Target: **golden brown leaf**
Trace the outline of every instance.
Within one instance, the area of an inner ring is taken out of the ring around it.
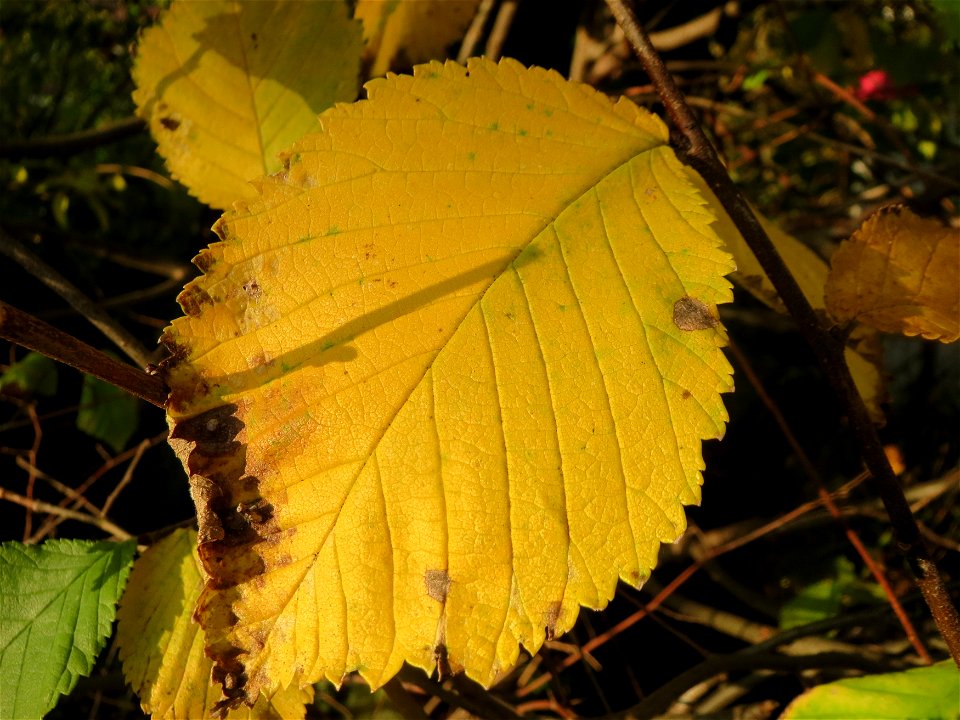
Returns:
[[[832,259],[832,269],[826,285],[826,308],[839,323],[854,321],[882,331],[951,342],[960,338],[960,230],[948,227],[935,219],[921,218],[903,206],[892,206],[879,211],[866,220],[850,239],[841,244]]]

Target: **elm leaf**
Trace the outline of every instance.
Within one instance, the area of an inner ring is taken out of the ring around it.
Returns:
[[[134,541],[117,543],[74,540],[50,540],[40,545],[25,545],[12,541],[0,545],[0,718],[40,717],[53,708],[59,695],[70,693],[80,676],[89,674],[111,631],[117,602],[126,581],[135,548]]]
[[[661,120],[625,100],[616,102],[555,72],[477,59],[467,65],[431,63],[366,85],[368,100],[323,112],[320,131],[303,137],[287,155],[284,171],[258,182],[259,199],[238,204],[214,226],[221,239],[196,258],[204,273],[178,297],[187,315],[167,328],[170,441],[188,472],[199,521],[200,557],[209,578],[197,606],[227,705],[255,701],[262,690],[304,685],[357,670],[375,688],[389,680],[405,661],[422,668],[461,670],[486,685],[516,662],[521,644],[534,653],[548,637],[570,630],[581,607],[602,608],[612,599],[618,579],[638,587],[650,575],[661,542],[674,542],[686,528],[683,505],[700,502],[703,440],[722,437],[727,417],[720,394],[733,389],[716,304],[729,301],[731,260],[711,226],[716,218],[667,144],[668,133]]]
[[[142,710],[156,718],[211,718],[212,708],[220,698],[220,688],[211,679],[212,661],[204,655],[203,631],[192,617],[194,607],[204,583],[196,548],[196,530],[178,529],[147,549],[135,562],[117,614],[119,651],[125,678],[140,698]],[[305,717],[305,704],[312,700],[312,687],[302,689],[294,688],[282,690],[272,697],[260,697],[253,708],[239,708],[228,713],[227,718],[274,718],[285,720]]]
[[[841,323],[853,321],[884,332],[923,337],[948,343],[960,337],[960,229],[948,227],[935,219],[920,218],[905,207],[891,206],[880,210],[865,221],[848,240],[841,244],[832,259],[832,269],[826,285],[826,307],[830,314]]]
[[[928,720],[960,720],[960,671],[951,659],[934,665],[899,672],[845,679],[817,686],[805,692],[790,704],[781,716],[781,720],[833,720],[840,718],[847,720],[902,720],[907,717]]]
[[[316,124],[316,114],[339,101],[356,99],[361,45],[361,24],[350,18],[344,0],[205,0],[198,2],[175,0],[160,22],[143,35],[133,73],[137,87],[134,96],[139,115],[146,120],[170,171],[201,201],[216,208],[227,208],[235,199],[256,197],[247,181],[280,168],[278,153]]]

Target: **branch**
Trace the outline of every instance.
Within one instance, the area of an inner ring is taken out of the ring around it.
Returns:
[[[675,698],[691,687],[718,674],[763,669],[793,671],[812,669],[841,668],[859,669],[869,673],[885,672],[890,668],[855,653],[842,653],[830,652],[807,655],[784,656],[772,653],[757,653],[746,651],[734,654],[714,656],[668,682],[645,698],[641,703],[625,711],[605,716],[611,720],[648,720],[664,712]]]
[[[31,251],[0,228],[0,251],[15,261],[31,274],[63,298],[137,364],[141,367],[146,367],[150,362],[150,355],[126,329],[116,323],[112,317],[87,297],[73,284]]]
[[[6,500],[27,508],[34,512],[52,514],[67,519],[75,520],[96,526],[113,537],[123,540],[130,540],[133,536],[106,518],[93,516],[34,499],[28,498],[0,487],[0,500]]]
[[[606,0],[655,87],[678,134],[675,143],[682,159],[700,174],[714,192],[761,265],[818,361],[848,418],[865,465],[873,477],[901,550],[907,558],[939,630],[946,642],[954,661],[960,666],[960,617],[945,587],[938,568],[923,541],[919,528],[890,465],[863,401],[855,387],[844,357],[844,344],[826,330],[745,200],[731,180],[714,149],[705,136],[696,117],[625,0]]]
[[[4,143],[0,143],[0,158],[41,158],[66,156],[114,142],[141,133],[147,126],[141,118],[131,117],[95,129],[60,135]]]
[[[500,720],[521,718],[513,708],[490,693],[482,690],[473,696],[466,696],[448,689],[442,684],[428,677],[423,671],[406,665],[400,671],[397,676],[400,682],[412,684],[420,688],[429,695],[436,697],[452,706],[464,709],[476,717]]]
[[[158,376],[149,374],[116,360],[69,335],[26,313],[0,301],[0,337],[64,363],[107,382],[158,407],[164,408],[168,392],[165,384]]]

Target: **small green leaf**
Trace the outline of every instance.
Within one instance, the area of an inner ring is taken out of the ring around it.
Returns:
[[[931,720],[957,720],[960,716],[960,672],[951,660],[934,665],[901,672],[846,679],[818,686],[802,694],[785,711],[780,720],[833,720],[839,718],[846,720],[901,720],[908,718]]]
[[[56,363],[45,356],[35,352],[30,352],[23,359],[12,365],[0,377],[0,389],[15,389],[20,393],[51,396],[56,393],[57,383],[57,372]]]
[[[760,70],[751,74],[744,79],[742,86],[745,91],[750,91],[762,88],[766,80],[769,76],[769,70],[765,69]]]
[[[14,542],[0,544],[0,718],[39,718],[54,706],[59,695],[69,693],[80,676],[88,674],[111,631],[118,599],[125,583],[136,547],[133,541],[120,543],[71,540],[51,540],[40,546],[29,546]]]
[[[781,608],[779,623],[781,630],[808,624],[836,616],[845,608],[858,604],[884,600],[885,596],[878,584],[862,580],[856,575],[853,563],[844,557],[836,559],[833,575],[806,586],[792,599]]]
[[[86,374],[82,387],[80,405],[76,424],[79,429],[109,445],[113,450],[119,452],[125,445],[136,429],[138,422],[138,400],[112,385]]]

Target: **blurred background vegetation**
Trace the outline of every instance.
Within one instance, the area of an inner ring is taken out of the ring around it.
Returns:
[[[943,1],[800,1],[646,0],[637,7],[737,181],[760,210],[825,256],[877,207],[899,202],[956,224],[960,161],[960,2]],[[166,322],[179,315],[176,293],[195,273],[189,260],[209,241],[216,216],[169,177],[147,132],[134,121],[130,72],[138,33],[168,4],[161,0],[4,0],[0,7],[0,231],[64,275],[152,351]],[[871,619],[830,631],[831,638],[879,653],[876,669],[904,668],[917,659],[840,526],[819,510],[705,566],[664,608],[611,638],[587,660],[561,667],[576,647],[607,631],[652,597],[654,583],[641,592],[623,588],[606,613],[583,613],[575,630],[520,666],[497,690],[507,701],[544,714],[595,716],[629,707],[712,654],[740,651],[751,641],[706,619],[690,602],[766,628],[840,617],[854,609],[874,608]],[[150,406],[118,395],[72,371],[0,342],[0,483],[9,491],[66,507],[109,506],[109,519],[136,536],[188,520],[193,514],[183,470],[166,445],[163,413]],[[957,346],[893,338],[885,346],[890,398],[883,438],[902,463],[904,484],[916,492],[919,518],[951,578],[960,578],[958,493],[954,472],[959,458],[960,365]],[[793,510],[818,495],[737,362],[737,393],[726,398],[732,419],[726,439],[708,445],[703,508],[690,510],[692,538],[729,538]],[[786,321],[739,291],[735,306],[724,310],[725,325],[832,490],[861,470],[810,354]],[[582,0],[547,9],[543,2],[522,0],[499,42],[504,55],[547,67],[658,110],[658,102],[601,1]],[[879,560],[934,656],[944,654],[866,484],[847,495],[848,521]],[[0,257],[0,298],[104,350],[110,344],[57,294],[7,257]],[[774,713],[807,685],[844,674],[837,667],[812,674],[741,672],[736,683],[707,686],[701,699]],[[124,684],[112,645],[93,674],[63,701],[51,717],[139,717],[139,704]],[[96,525],[61,521],[4,502],[0,507],[2,540],[38,541],[51,537],[104,537]],[[348,683],[342,691],[324,686],[311,716],[346,717],[389,713],[383,698]],[[665,549],[655,583],[664,586],[695,559],[697,541]],[[120,123],[112,141],[81,136],[73,145],[49,141]],[[556,671],[549,684],[523,692],[543,671]],[[432,711],[442,718],[451,708],[438,701]]]

